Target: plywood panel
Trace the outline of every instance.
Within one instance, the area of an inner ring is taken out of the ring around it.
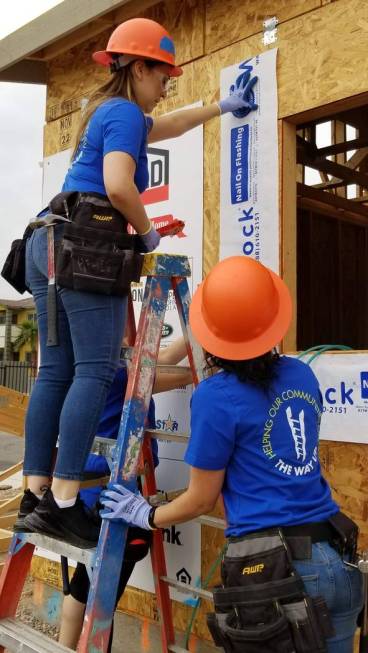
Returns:
[[[278,53],[277,75],[278,79],[279,118],[285,117],[329,103],[363,93],[368,92],[368,70],[360,65],[365,59],[368,44],[368,3],[363,4],[358,0],[338,0],[306,15],[292,19],[279,26],[277,43]],[[210,55],[212,85],[218,87],[220,69],[246,59],[271,47],[262,45],[258,34],[231,45]],[[202,65],[203,59],[195,65]]]
[[[368,91],[368,70],[360,64],[364,59],[368,44],[368,4],[355,0],[340,0],[300,17],[295,18],[279,25],[277,46],[279,50],[278,59],[278,79],[279,117],[285,117],[354,95]],[[105,80],[106,71],[100,69],[90,62],[90,53],[104,44],[91,41],[83,46],[77,57],[72,51],[57,59],[50,68],[50,80],[48,110],[49,118],[58,116],[63,102],[66,107],[74,99],[88,96],[90,89]],[[206,57],[202,57],[194,62],[192,70],[193,78],[189,81],[178,80],[178,97],[182,98],[180,87],[192,88],[192,100],[203,98],[205,102],[218,93],[220,68],[243,60],[267,49],[256,35],[236,43]],[[354,74],[359,68],[359,75]]]
[[[340,0],[327,5],[305,17],[299,18],[280,26],[279,88],[279,118],[368,91],[368,70],[360,65],[364,59],[368,44],[368,5],[357,0]]]
[[[13,535],[14,534],[10,531],[2,528],[0,528],[0,553],[6,552],[12,539]]]
[[[29,398],[29,395],[24,394],[6,387],[4,386],[0,386],[0,430],[7,432],[14,435],[23,436],[24,432],[24,420]]]
[[[252,35],[263,32],[263,23],[266,18],[276,16],[280,24],[294,17],[318,8],[322,5],[320,0],[243,0],[240,4],[238,0],[206,0],[206,53],[217,50],[237,41],[247,38]]]
[[[105,48],[111,30],[107,30],[96,37],[85,42],[61,55],[50,62],[48,70],[47,107],[46,116],[48,121],[55,119],[79,108],[81,99],[88,97],[92,89],[106,82],[109,74],[107,69],[94,63],[91,57],[93,52]]]
[[[143,15],[156,21],[165,26],[172,37],[175,44],[177,60],[179,64],[186,63],[204,54],[204,0],[167,0],[155,5],[146,11]]]
[[[368,480],[366,471],[368,466],[368,445],[358,444],[322,441],[320,445],[320,456],[325,476],[332,488],[334,497],[339,504],[342,510],[358,523],[360,529],[359,550],[368,549]]]
[[[110,75],[109,70],[94,63],[91,57],[93,52],[105,48],[111,32],[110,28],[95,37],[84,42],[64,53],[50,62],[49,69],[47,103],[47,119],[51,120],[78,108],[81,99],[89,96],[91,90],[108,81]],[[183,64],[203,55],[204,49],[203,23],[204,17],[203,0],[179,0],[175,2],[162,2],[147,10],[141,15],[156,20],[164,24],[174,39],[179,64]]]
[[[293,313],[292,322],[282,344],[284,351],[292,351],[296,349],[296,327],[297,301],[296,248],[297,244],[296,227],[297,223],[296,198],[296,131],[295,126],[285,121],[279,121],[280,183],[280,214],[281,274],[289,289],[293,300]]]

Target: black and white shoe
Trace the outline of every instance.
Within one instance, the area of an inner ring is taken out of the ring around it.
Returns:
[[[13,532],[29,532],[29,529],[25,525],[24,521],[26,516],[32,513],[38,505],[40,501],[34,493],[30,489],[26,489],[23,496],[21,501],[17,518],[13,526]]]
[[[78,495],[75,505],[68,508],[60,508],[55,501],[51,489],[47,489],[42,499],[32,513],[25,517],[24,524],[29,531],[50,536],[71,544],[81,548],[93,548],[97,543],[99,535],[100,527],[92,517],[88,515],[81,500]]]

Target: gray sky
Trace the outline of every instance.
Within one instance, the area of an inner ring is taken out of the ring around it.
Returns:
[[[21,237],[25,228],[31,217],[41,209],[42,179],[42,169],[40,165],[43,157],[43,129],[45,109],[46,86],[0,83],[0,245],[0,265],[2,266],[12,240]],[[0,298],[19,299],[26,296],[18,293],[0,276]]]
[[[42,170],[40,166],[43,156],[43,126],[44,122],[46,89],[42,86],[20,84],[0,83],[0,266],[2,266],[12,240],[21,236],[29,220],[41,207],[42,179]],[[58,4],[62,0],[16,0],[10,4],[1,3],[0,40],[40,14]],[[0,277],[0,298],[20,299],[25,296],[18,293]]]

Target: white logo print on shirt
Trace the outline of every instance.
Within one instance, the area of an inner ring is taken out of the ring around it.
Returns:
[[[304,413],[304,409],[299,412],[298,418],[293,418],[291,408],[289,405],[286,410],[286,414],[288,423],[291,430],[292,435],[294,442],[296,455],[298,460],[305,461],[306,457],[306,439],[305,434]]]

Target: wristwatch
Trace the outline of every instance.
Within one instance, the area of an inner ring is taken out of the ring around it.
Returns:
[[[157,526],[155,526],[154,522],[154,518],[156,510],[156,507],[152,507],[148,515],[148,524],[151,530],[157,530]]]

